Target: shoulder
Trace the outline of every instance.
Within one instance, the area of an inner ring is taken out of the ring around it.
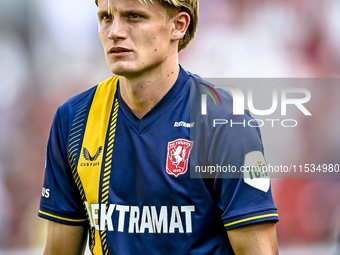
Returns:
[[[191,135],[192,139],[200,143],[208,144],[209,151],[218,151],[222,148],[233,148],[234,151],[241,151],[244,153],[255,150],[263,150],[260,131],[255,121],[247,110],[242,114],[234,114],[233,109],[233,97],[226,91],[219,88],[195,75],[190,74],[191,79],[190,96],[190,114],[191,122],[195,122],[195,126],[191,131]]]
[[[58,109],[59,115],[64,116],[68,116],[79,109],[84,108],[90,104],[92,100],[98,85],[95,86],[81,93],[70,98],[61,105],[60,105]]]
[[[243,114],[234,114],[234,101],[232,95],[228,92],[220,88],[218,88],[213,84],[207,81],[196,75],[192,74],[188,72],[190,76],[190,82],[191,80],[190,89],[190,111],[191,117],[196,119],[197,123],[208,123],[209,126],[216,127],[220,125],[230,124],[226,126],[228,126],[232,123],[242,123],[246,122],[246,126],[250,127],[257,125],[252,124],[253,118],[250,114],[246,109]],[[247,125],[250,120],[251,124]]]
[[[101,82],[97,85],[85,91],[70,98],[60,105],[55,115],[54,120],[55,124],[58,123],[57,125],[66,132],[69,127],[71,122],[73,124],[77,123],[77,120],[87,118],[89,112],[96,93],[100,89],[104,90],[104,92],[108,90],[111,86],[113,81],[117,81],[118,76],[113,76]]]
[[[60,146],[66,146],[66,140],[69,134],[71,128],[70,127],[74,122],[75,119],[79,117],[85,117],[87,112],[86,110],[90,107],[91,103],[91,99],[95,92],[97,85],[88,90],[73,97],[69,99],[61,105],[58,108],[54,116],[53,122],[50,131],[50,139],[49,137],[50,142],[55,148],[57,144],[64,144]],[[78,119],[84,119],[80,118]]]
[[[233,114],[233,97],[226,91],[220,88],[218,88],[213,84],[203,79],[197,75],[188,72],[190,79],[190,94],[192,113],[202,117],[207,120],[211,120],[219,118],[231,118]]]
[[[98,88],[100,89],[104,89],[104,91],[108,93],[110,88],[110,87],[115,86],[118,84],[117,83],[119,76],[113,76],[101,82],[95,86],[77,95],[70,98],[59,107],[59,111],[66,115],[75,111],[79,111],[79,109],[87,108],[91,106],[94,97]]]

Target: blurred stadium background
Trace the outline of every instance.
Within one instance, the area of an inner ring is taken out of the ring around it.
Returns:
[[[46,235],[46,222],[37,216],[43,176],[47,138],[54,113],[59,105],[68,98],[95,85],[111,75],[97,33],[96,7],[94,1],[74,0],[45,1],[41,0],[0,0],[0,254],[21,255],[41,255]],[[200,0],[200,20],[197,37],[185,51],[180,54],[180,62],[185,69],[208,78],[257,78],[340,78],[340,0]],[[274,179],[272,185],[281,220],[277,226],[281,254],[298,255],[340,254],[340,249],[336,252],[337,243],[340,239],[340,179]],[[305,121],[295,129],[290,139],[284,141],[279,135],[265,141],[268,162],[273,156],[274,162],[305,163],[340,163],[340,134],[338,130],[340,117],[340,84],[312,87],[312,95],[319,95],[313,106],[313,121]]]

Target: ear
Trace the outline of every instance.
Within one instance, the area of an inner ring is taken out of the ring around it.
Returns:
[[[173,24],[172,37],[171,39],[176,41],[177,39],[178,41],[183,38],[189,26],[191,20],[189,14],[185,12],[179,12],[173,19]]]

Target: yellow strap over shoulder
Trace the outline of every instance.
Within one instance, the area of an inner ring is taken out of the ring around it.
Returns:
[[[89,113],[82,145],[82,150],[78,162],[77,169],[85,194],[88,205],[95,204],[99,204],[100,178],[105,150],[104,149],[107,132],[115,94],[117,89],[117,85],[119,77],[115,76],[98,85]],[[94,249],[94,254],[102,254],[102,249],[100,239],[99,231],[96,231],[95,237],[96,243]]]

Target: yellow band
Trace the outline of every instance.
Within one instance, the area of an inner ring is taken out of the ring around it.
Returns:
[[[87,221],[87,219],[70,219],[57,216],[56,216],[52,214],[47,213],[40,210],[39,209],[39,213],[58,219],[63,220],[74,222],[80,222]]]
[[[229,223],[224,225],[224,227],[228,227],[233,225],[245,222],[258,219],[269,217],[273,217],[277,216],[278,218],[278,214],[276,213],[274,214],[269,214],[257,216],[252,217],[244,219]]]

